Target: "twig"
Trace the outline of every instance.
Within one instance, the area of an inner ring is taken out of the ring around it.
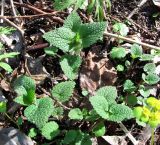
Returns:
[[[143,46],[147,48],[147,49],[151,49],[160,50],[160,47],[152,45],[142,42],[137,41],[126,37],[111,33],[107,32],[104,32],[104,36],[108,36],[113,37],[119,39],[121,39],[130,43],[135,43]]]
[[[119,125],[121,128],[126,134],[126,135],[131,141],[134,145],[138,145],[139,141],[137,141],[127,129],[123,124],[124,123],[119,123]]]
[[[1,16],[4,16],[4,7],[5,3],[4,5],[5,1],[3,0],[1,2]],[[3,23],[3,19],[2,20],[1,18],[0,23]]]
[[[17,16],[2,16],[1,14],[0,18],[12,19],[21,18],[33,18],[43,16],[51,16],[56,14],[53,13],[48,13],[44,14],[31,15]]]
[[[23,38],[24,35],[24,31],[21,29],[15,24],[9,20],[5,18],[1,18],[13,27],[16,28],[21,34]]]
[[[15,2],[13,3],[16,5],[17,5],[28,8],[32,10],[41,14],[47,14],[45,15],[49,14],[37,8],[27,4],[22,4]],[[51,19],[62,24],[63,24],[64,21],[62,21],[64,20],[59,17],[53,17],[49,15],[47,16],[51,17]],[[56,11],[54,12],[52,12],[52,14],[56,14],[58,12]]]
[[[143,6],[147,1],[148,0],[141,0],[137,7],[129,14],[127,18],[129,19],[137,12],[139,8]]]
[[[10,2],[12,10],[14,16],[16,16],[16,11],[14,5],[13,0],[10,0]]]

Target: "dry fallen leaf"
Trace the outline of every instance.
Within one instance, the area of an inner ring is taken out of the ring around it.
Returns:
[[[112,62],[106,57],[102,56],[101,51],[101,46],[96,46],[92,48],[91,49],[88,53],[85,59],[83,64],[82,65],[80,73],[80,85],[82,90],[86,90],[92,94],[94,93],[94,91],[103,86],[109,85],[113,85],[115,82],[117,78],[117,74],[115,69],[113,66]]]

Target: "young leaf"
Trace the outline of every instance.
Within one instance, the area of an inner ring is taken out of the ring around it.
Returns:
[[[93,44],[97,42],[97,40],[98,40],[102,37],[107,24],[105,23],[107,22],[92,22],[94,23],[89,23],[83,24],[80,26],[79,33],[80,37],[82,40],[82,47],[84,48],[88,47]]]
[[[142,47],[137,44],[133,44],[131,47],[131,55],[133,59],[140,57],[141,57],[143,52]]]
[[[5,34],[11,34],[14,30],[15,32],[15,28],[9,27],[4,27],[0,26],[0,35]]]
[[[68,115],[70,119],[78,120],[82,120],[83,119],[83,115],[82,111],[78,108],[75,108],[70,110]]]
[[[77,32],[78,31],[81,24],[81,20],[79,16],[76,12],[72,12],[67,18],[65,21],[63,26],[66,28],[67,28],[73,31],[73,32]]]
[[[50,43],[50,45],[54,46],[60,49],[65,52],[68,52],[70,49],[69,45],[74,37],[75,37],[75,33],[70,30],[70,29],[63,27],[56,29],[52,31],[50,31],[44,34],[43,37],[44,38]]]
[[[32,138],[36,137],[37,135],[37,129],[33,128],[32,127],[29,131],[28,136]]]
[[[116,87],[112,86],[104,86],[106,87],[102,87],[96,92],[96,96],[102,96],[106,99],[108,103],[114,103],[117,96],[117,92]]]
[[[62,107],[55,107],[52,114],[53,117],[58,117],[63,115],[64,111]]]
[[[18,95],[18,96],[15,100],[16,102],[21,104],[24,105],[28,105],[32,104],[35,100],[36,99],[35,92],[36,86],[34,80],[27,76],[23,75],[22,75],[16,79],[13,84],[14,89],[15,91]]]
[[[60,133],[58,124],[54,121],[53,121],[46,123],[41,130],[42,134],[46,139],[51,140],[55,137]]]
[[[72,95],[75,85],[75,82],[71,81],[65,81],[67,82],[62,82],[54,86],[52,90],[52,96],[56,98],[57,100],[61,102],[65,102],[69,100]]]
[[[104,135],[106,131],[105,124],[103,122],[99,122],[101,123],[96,124],[96,127],[95,125],[92,131],[95,135],[97,137],[103,136]]]
[[[110,56],[114,59],[120,59],[125,57],[126,56],[126,52],[125,48],[121,47],[113,47],[113,48],[110,53]]]
[[[7,103],[3,101],[1,101],[0,104],[0,112],[2,113],[6,112],[7,108],[6,105]]]
[[[116,66],[117,71],[121,72],[124,71],[124,66],[122,65],[117,65],[117,68]]]
[[[0,62],[2,59],[9,58],[13,58],[20,53],[17,52],[12,52],[8,53],[0,54]]]
[[[152,85],[153,85],[159,82],[160,80],[159,76],[155,74],[151,73],[148,73],[148,75],[142,74],[142,78],[147,84]]]
[[[150,96],[150,89],[145,88],[143,85],[140,85],[139,90],[138,90],[143,97],[145,97],[145,98]]]
[[[10,65],[4,62],[0,62],[0,67],[1,67],[5,70],[10,73],[11,72],[13,71]]]
[[[65,55],[61,58],[60,63],[61,67],[65,75],[71,80],[75,79],[77,75],[79,67],[80,67],[82,61],[80,57],[75,55]]]
[[[39,99],[36,102],[36,104],[31,105],[27,107],[24,111],[24,115],[27,117],[28,121],[32,122],[33,123],[40,129],[43,127],[48,120],[48,119],[51,115],[53,111],[53,103],[51,98],[47,97]]]
[[[125,24],[121,23],[117,23],[113,25],[113,30],[114,32],[118,32],[121,34],[119,35],[126,36],[128,34],[129,30],[127,26]]]
[[[153,63],[148,63],[143,67],[145,68],[143,68],[145,72],[150,73],[155,73],[156,69],[156,65]]]
[[[147,54],[142,54],[141,58],[139,59],[142,61],[149,61],[153,60],[154,56],[155,55]]]
[[[65,135],[65,137],[63,141],[61,142],[65,145],[92,145],[92,143],[90,139],[90,136],[89,135],[82,132],[78,130],[69,130]]]
[[[132,93],[131,92],[135,91],[136,87],[135,87],[133,82],[130,80],[126,80],[123,86],[125,88],[123,90],[126,92]]]
[[[89,100],[94,109],[97,113],[99,115],[103,118],[106,119],[108,119],[109,114],[108,113],[108,103],[106,99],[102,96],[97,95],[97,96],[90,97]]]
[[[63,10],[70,7],[71,5],[76,3],[76,0],[55,0],[54,6],[55,10]]]
[[[47,47],[49,48],[45,48],[44,51],[47,55],[54,56],[55,56],[55,55],[58,51],[59,50],[55,47]]]
[[[116,122],[120,122],[124,120],[125,119],[129,119],[133,118],[133,114],[132,109],[131,109],[127,106],[120,104],[112,104],[111,106],[110,104],[109,110],[110,114],[109,112],[109,116],[108,120]]]

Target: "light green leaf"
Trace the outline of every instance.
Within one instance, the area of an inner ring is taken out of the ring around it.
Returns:
[[[149,97],[150,95],[150,89],[145,88],[143,85],[140,85],[139,90],[138,90],[143,97]]]
[[[103,38],[103,35],[104,31],[107,26],[105,25],[107,25],[106,22],[92,22],[94,23],[89,23],[83,24],[80,26],[79,33],[80,37],[82,40],[82,47],[84,48],[88,47],[93,44],[97,42],[97,40],[99,40],[102,36]]]
[[[3,101],[1,101],[0,104],[0,112],[2,113],[6,112],[7,108],[6,105],[7,103]]]
[[[156,69],[156,65],[153,63],[148,63],[143,67],[145,68],[143,68],[145,72],[150,73],[155,73]]]
[[[159,76],[155,74],[151,73],[148,73],[148,75],[142,74],[142,78],[147,84],[152,85],[153,85],[159,82],[160,80]]]
[[[17,29],[10,27],[6,27],[0,26],[0,35],[5,34],[10,34]]]
[[[68,115],[70,119],[78,120],[82,120],[83,119],[83,115],[82,111],[78,108],[75,108],[70,110]]]
[[[60,133],[59,126],[55,121],[51,121],[51,122],[46,123],[41,130],[42,134],[46,139],[51,140],[55,137]]]
[[[125,36],[128,34],[129,30],[129,28],[123,23],[117,23],[113,25],[113,31],[115,32],[119,32],[120,35]]]
[[[24,115],[27,117],[28,121],[32,122],[33,123],[40,129],[43,127],[48,120],[48,119],[51,115],[53,111],[53,103],[51,98],[47,97],[39,99],[36,102],[36,104],[31,105],[27,107],[24,111]]]
[[[114,103],[117,96],[117,91],[116,87],[112,86],[104,86],[106,87],[102,87],[96,92],[96,96],[102,96],[106,99],[108,103]]]
[[[97,95],[97,96],[90,97],[89,100],[94,109],[97,113],[99,115],[103,118],[106,119],[108,119],[109,114],[108,113],[108,103],[106,99],[102,96]]]
[[[65,52],[67,52],[71,49],[70,48],[69,46],[72,41],[72,40],[75,36],[75,33],[73,32],[69,29],[64,27],[59,27],[61,28],[58,28],[52,31],[50,31],[44,34],[43,37],[44,38],[50,43],[50,45],[54,46],[60,49]]]
[[[6,63],[2,62],[0,62],[0,67],[1,67],[8,72],[12,72],[13,71],[10,65]]]
[[[137,44],[133,44],[131,47],[131,54],[132,58],[135,58],[133,59],[140,57],[141,57],[143,52],[142,47]]]
[[[54,6],[55,10],[63,10],[70,7],[72,5],[76,3],[76,0],[55,0]]]
[[[121,47],[113,47],[110,53],[110,56],[114,59],[120,59],[125,57],[126,56],[126,52],[125,48]]]
[[[80,57],[75,55],[65,55],[61,58],[60,63],[61,67],[65,75],[71,80],[73,80],[77,77],[78,71],[82,61]]]
[[[79,28],[81,24],[81,20],[79,16],[76,12],[72,12],[67,18],[65,21],[63,26],[68,29],[72,30],[74,32],[78,32]]]
[[[149,61],[153,60],[154,56],[155,55],[147,54],[142,54],[141,58],[139,59],[142,61]]]
[[[92,131],[95,135],[97,137],[103,136],[105,134],[106,130],[104,122],[99,122],[101,123],[96,124],[93,129]]]
[[[47,47],[49,48],[45,48],[44,51],[47,55],[54,56],[55,56],[58,51],[59,50],[55,47]]]
[[[111,106],[110,104],[109,110],[110,114],[109,112],[109,116],[108,120],[116,122],[120,122],[126,119],[130,119],[133,118],[133,114],[132,109],[131,109],[127,106],[120,104],[112,104]]]
[[[57,100],[61,102],[65,102],[69,100],[72,95],[75,85],[75,82],[71,81],[65,81],[67,82],[62,82],[54,86],[52,90],[52,96],[57,99]]]
[[[55,107],[52,114],[53,117],[59,117],[63,115],[64,111],[62,107]]]
[[[121,72],[124,71],[124,66],[122,65],[117,65],[117,68],[116,66],[117,71]]]
[[[123,90],[126,92],[132,93],[131,92],[135,91],[136,88],[134,84],[131,80],[126,80],[123,86]]]
[[[7,58],[13,58],[20,53],[16,52],[11,52],[9,53],[0,54],[0,60]]]
[[[32,138],[36,137],[37,135],[37,129],[33,128],[32,127],[29,131],[28,136]]]
[[[19,76],[15,81],[14,81],[12,86],[13,86],[14,89],[18,96],[15,100],[16,102],[21,104],[24,105],[29,105],[31,104],[36,100],[35,91],[36,88],[35,81],[29,77],[24,75]]]

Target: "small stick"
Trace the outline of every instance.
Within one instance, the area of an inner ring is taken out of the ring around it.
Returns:
[[[119,123],[119,125],[121,128],[126,134],[126,135],[131,141],[134,145],[138,145],[139,141],[137,141],[127,129],[123,124],[124,123]]]
[[[141,0],[137,7],[129,14],[127,18],[130,19],[138,10],[139,8],[140,10],[140,6],[141,7],[148,1],[146,0]]]
[[[1,16],[4,16],[4,7],[5,3],[4,5],[5,1],[3,0],[1,2]],[[1,18],[0,23],[3,23],[3,19],[2,20]]]
[[[16,11],[14,5],[13,0],[10,0],[10,2],[12,10],[14,16],[16,16]]]
[[[151,49],[160,50],[160,47],[152,45],[142,42],[137,41],[126,37],[111,33],[107,32],[104,32],[104,36],[106,37],[107,36],[113,37],[119,39],[121,39],[127,42],[131,43],[135,43],[143,46],[149,48],[147,49]]]
[[[33,18],[43,16],[51,16],[56,14],[53,13],[48,13],[44,14],[31,15],[17,16],[2,16],[1,14],[0,18],[12,19],[21,18]]]

